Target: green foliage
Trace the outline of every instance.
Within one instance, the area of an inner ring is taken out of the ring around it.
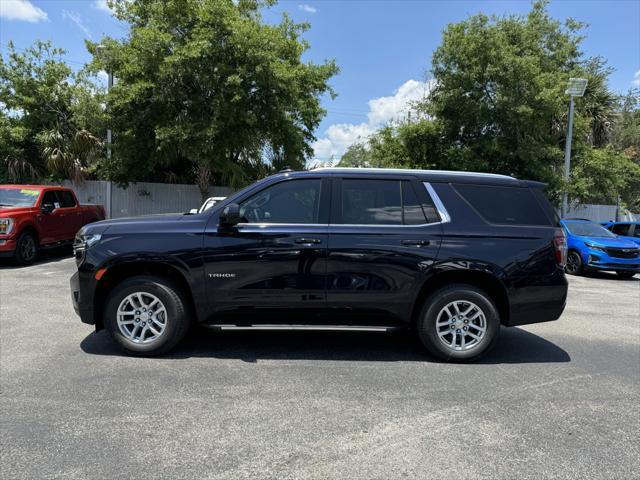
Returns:
[[[84,177],[91,161],[96,157],[101,147],[101,141],[85,129],[90,122],[84,122],[82,112],[99,109],[97,97],[90,93],[88,84],[76,80],[71,71],[61,58],[63,51],[52,47],[50,43],[37,41],[32,47],[20,54],[10,42],[7,58],[0,58],[0,157],[0,175],[3,181],[29,181],[42,177],[54,179]]]
[[[305,159],[313,153],[310,144],[315,139],[313,133],[325,112],[320,105],[320,97],[326,93],[333,94],[327,82],[338,70],[333,60],[320,65],[301,61],[308,46],[301,36],[307,28],[307,24],[296,24],[285,15],[278,25],[262,23],[258,10],[274,3],[261,1],[203,0],[137,1],[119,0],[114,2],[118,18],[129,23],[131,32],[126,40],[103,39],[104,48],[99,52],[96,43],[86,42],[94,58],[93,69],[113,70],[117,81],[108,98],[110,118],[115,135],[114,156],[104,167],[111,178],[121,182],[162,177],[168,173],[175,179],[196,180],[204,193],[208,181],[237,184],[249,181],[252,176],[282,166],[303,167]],[[271,166],[264,163],[264,158],[272,158]]]
[[[597,203],[608,204],[615,203],[617,195],[620,195],[623,204],[633,210],[640,209],[640,166],[626,155],[609,146],[605,148],[587,148],[576,157],[576,162],[572,171],[569,191],[572,197],[583,203]]]
[[[574,168],[570,190],[575,197],[587,202],[598,198],[607,203],[613,203],[619,192],[630,206],[638,204],[634,165],[629,159],[640,160],[640,117],[637,92],[626,97],[621,107],[617,96],[608,89],[607,80],[611,70],[601,58],[583,58],[580,48],[582,24],[570,19],[563,24],[549,17],[545,1],[536,1],[526,16],[489,17],[480,14],[446,27],[441,44],[433,54],[432,67],[435,86],[428,98],[415,108],[427,120],[385,127],[363,143],[350,147],[340,164],[383,166],[407,165],[411,167],[493,172],[546,182],[551,199],[558,201],[563,187],[562,172],[567,124],[568,96],[564,93],[569,77],[588,78],[588,84],[584,97],[575,99],[574,134],[573,138]]]

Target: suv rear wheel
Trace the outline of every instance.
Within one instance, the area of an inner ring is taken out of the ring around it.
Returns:
[[[105,327],[124,351],[131,354],[143,356],[154,356],[168,352],[185,336],[189,327],[186,304],[180,289],[171,282],[163,278],[151,276],[137,276],[125,280],[111,292],[106,303],[104,315]]]
[[[418,334],[422,343],[431,354],[443,360],[466,361],[475,360],[492,348],[497,341],[500,328],[499,314],[493,302],[485,292],[472,286],[463,284],[455,284],[436,291],[427,298],[417,323]]]

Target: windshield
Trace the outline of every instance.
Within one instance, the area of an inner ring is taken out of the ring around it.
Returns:
[[[610,238],[614,238],[617,236],[611,232],[600,225],[595,223],[581,222],[565,222],[566,227],[572,234],[581,236],[604,237]]]
[[[30,207],[34,206],[41,191],[32,189],[12,188],[0,188],[0,207]]]

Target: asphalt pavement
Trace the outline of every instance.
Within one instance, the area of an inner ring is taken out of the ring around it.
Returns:
[[[124,357],[104,332],[96,333],[77,318],[70,303],[68,281],[76,266],[72,258],[53,255],[32,267],[0,266],[0,478],[5,479],[160,479],[263,479],[394,479],[398,478],[447,479],[640,478],[640,278],[624,281],[607,274],[571,278],[568,306],[560,321],[503,330],[497,348],[480,363],[465,365],[440,363],[425,354],[409,334],[351,333],[213,332],[196,328],[171,356],[153,359]]]

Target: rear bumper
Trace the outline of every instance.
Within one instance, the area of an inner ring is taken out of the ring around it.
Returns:
[[[522,286],[510,295],[510,318],[502,323],[506,326],[514,326],[546,322],[557,320],[562,314],[566,306],[568,290],[568,282],[564,273],[560,269],[547,277],[536,285]]]

